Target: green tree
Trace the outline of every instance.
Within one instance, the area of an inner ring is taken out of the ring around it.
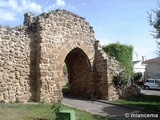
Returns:
[[[133,47],[130,45],[121,44],[117,42],[117,43],[110,44],[106,46],[103,46],[103,50],[110,55],[110,56],[115,57],[116,60],[120,62],[121,65],[125,68],[125,72],[128,78],[131,77],[132,73],[132,61]]]
[[[156,41],[158,48],[158,52],[157,53],[160,58],[160,0],[158,3],[158,8],[156,10],[152,10],[152,12],[147,14],[150,16],[149,17],[149,20],[150,26],[154,26],[152,27],[156,30],[152,32],[153,37],[157,39]]]

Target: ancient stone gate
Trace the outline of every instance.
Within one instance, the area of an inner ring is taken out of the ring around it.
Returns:
[[[49,13],[43,13],[39,16],[35,16],[30,13],[25,14],[24,26],[19,26],[15,28],[8,28],[1,25],[0,32],[0,100],[4,100],[7,102],[13,102],[17,99],[25,102],[29,101],[44,102],[54,102],[63,97],[62,88],[64,80],[63,69],[65,63],[68,69],[68,74],[69,81],[71,85],[70,89],[71,93],[77,95],[88,98],[92,97],[106,99],[110,100],[119,98],[112,81],[113,76],[117,75],[122,70],[118,62],[104,53],[98,43],[95,39],[93,29],[85,19],[65,10],[57,10]]]

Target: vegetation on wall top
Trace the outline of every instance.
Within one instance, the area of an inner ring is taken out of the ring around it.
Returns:
[[[127,77],[131,77],[132,73],[132,61],[133,47],[131,45],[121,44],[117,42],[118,43],[113,43],[106,46],[103,46],[103,50],[108,54],[113,57],[115,57],[116,60],[120,62],[120,64],[124,67]]]

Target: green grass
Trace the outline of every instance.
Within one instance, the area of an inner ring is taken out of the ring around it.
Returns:
[[[125,99],[120,99],[112,102],[119,104],[127,105],[131,106],[142,107],[147,109],[156,111],[160,111],[160,96],[152,95],[147,95],[141,94],[141,95],[134,97],[127,98]]]
[[[34,103],[26,104],[18,103],[12,104],[0,103],[0,120],[55,120],[55,114],[51,112],[53,112],[53,109],[52,111],[51,106],[54,104],[50,104]],[[90,113],[73,108],[63,105],[62,104],[62,109],[65,110],[74,110],[75,112],[76,120],[112,120],[112,118],[106,118],[101,116],[95,115],[94,115]]]

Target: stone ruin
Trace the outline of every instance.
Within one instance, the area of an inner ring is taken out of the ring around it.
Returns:
[[[17,99],[24,102],[32,101],[37,102],[44,102],[48,103],[56,101],[63,98],[62,89],[64,82],[63,66],[66,64],[68,71],[68,77],[70,85],[70,91],[72,94],[87,98],[91,98],[91,97],[104,99],[111,100],[118,99],[118,94],[115,87],[112,82],[113,77],[119,74],[122,70],[118,62],[109,56],[103,51],[98,42],[95,38],[93,29],[85,19],[77,15],[65,10],[58,10],[48,13],[43,13],[39,16],[35,16],[31,13],[26,13],[24,20],[24,25],[13,28],[6,27],[4,26],[0,26],[0,101],[3,100],[6,102],[13,102]]]

